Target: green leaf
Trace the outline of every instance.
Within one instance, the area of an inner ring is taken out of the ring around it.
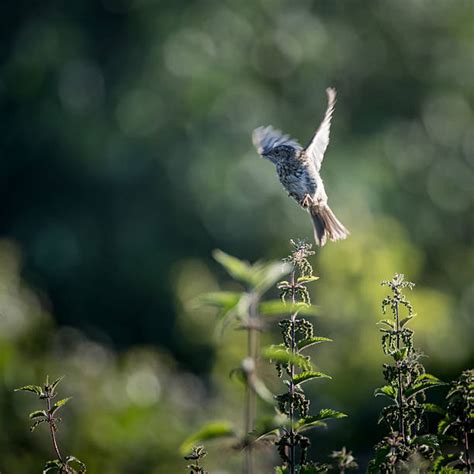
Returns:
[[[440,447],[439,441],[437,436],[435,435],[430,434],[426,434],[424,435],[417,436],[412,440],[411,444],[413,445],[420,446],[424,445],[429,447],[437,451],[439,451]]]
[[[211,440],[222,438],[233,437],[235,436],[235,432],[231,423],[223,421],[224,422],[213,422],[204,426],[197,432],[188,437],[181,445],[179,449],[183,456],[190,452],[193,446],[196,444]]]
[[[376,397],[381,395],[386,396],[392,400],[395,400],[397,395],[394,387],[390,385],[387,385],[376,389],[374,394]]]
[[[445,383],[433,376],[429,374],[422,374],[416,379],[414,384],[405,390],[405,397],[410,398],[414,396],[419,393],[423,392],[428,389],[436,386],[440,386],[445,385]]]
[[[327,378],[331,379],[331,377],[330,376],[320,372],[310,371],[306,371],[294,376],[293,381],[294,384],[297,385],[313,379],[322,378]]]
[[[309,276],[302,276],[297,279],[297,282],[300,283],[307,283],[319,280],[320,277],[311,275]]]
[[[411,314],[413,315],[409,315],[401,320],[399,323],[399,327],[402,328],[412,319],[417,315],[415,314]]]
[[[288,351],[280,346],[270,346],[262,349],[262,357],[268,360],[281,363],[292,364],[296,365],[304,371],[312,371],[312,365],[310,361],[302,355],[298,354],[293,354]]]
[[[324,342],[333,342],[333,340],[329,338],[323,337],[310,337],[312,338],[305,339],[298,342],[297,346],[299,350],[301,350],[310,347],[310,346]]]
[[[42,387],[35,385],[27,385],[22,387],[21,387],[14,390],[15,391],[25,391],[34,393],[38,395],[42,395],[43,393]]]
[[[72,397],[68,397],[58,401],[52,406],[50,410],[50,414],[53,414],[67,403],[72,399]]]
[[[396,362],[404,360],[407,357],[408,353],[408,349],[407,347],[403,347],[403,348],[396,350],[390,353],[390,354],[394,359]]]
[[[42,423],[47,422],[47,419],[45,418],[41,418],[43,419],[38,419],[31,425],[30,430],[32,433],[37,427],[37,426],[41,424]]]
[[[64,378],[64,376],[60,376],[51,384],[50,389],[52,395],[54,395],[55,391],[55,390],[58,385]]]
[[[220,250],[214,250],[213,255],[214,259],[223,266],[230,276],[242,283],[249,286],[253,286],[254,282],[253,275],[253,271],[252,267],[249,263],[227,254]]]
[[[320,312],[319,308],[313,305],[308,306],[308,305],[302,303],[296,304],[289,303],[285,303],[280,300],[271,300],[260,303],[259,308],[259,313],[264,316],[277,316],[297,313],[301,315],[310,316],[316,315]]]
[[[423,405],[423,409],[427,412],[432,413],[436,413],[444,416],[446,412],[446,410],[438,405],[431,403],[424,403]]]
[[[323,422],[330,419],[338,419],[347,417],[347,414],[331,409],[321,409],[318,415],[313,416],[309,416],[299,420],[295,426],[296,431],[303,432],[316,427],[321,427],[327,425]]]
[[[269,262],[265,263],[258,263],[253,266],[254,272],[252,278],[255,291],[261,294],[265,293],[270,288],[284,275],[290,272],[292,267],[288,264],[280,262]]]
[[[56,460],[51,460],[46,462],[43,472],[43,474],[47,473],[51,471],[58,471],[61,469],[62,465],[61,461],[58,459],[54,459]]]
[[[75,463],[79,465],[79,469],[77,473],[82,474],[86,473],[86,465],[76,457],[71,455],[68,455],[65,460],[65,464],[69,466],[71,462],[72,463]]]
[[[238,305],[242,296],[242,292],[219,291],[221,292],[212,292],[201,295],[195,300],[199,306],[209,306],[217,308],[220,310],[218,316],[220,318],[221,318],[231,311],[235,309]]]
[[[38,410],[33,412],[32,411],[29,415],[30,420],[31,419],[41,417],[47,417],[47,412],[44,410]]]
[[[392,320],[386,319],[382,320],[381,320],[376,324],[384,324],[390,328],[393,329],[395,328],[395,324]]]

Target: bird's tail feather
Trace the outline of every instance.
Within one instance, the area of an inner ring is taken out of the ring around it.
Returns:
[[[313,206],[309,209],[313,221],[315,242],[318,246],[324,246],[328,238],[332,241],[345,239],[350,233],[336,217],[327,204],[322,206]]]

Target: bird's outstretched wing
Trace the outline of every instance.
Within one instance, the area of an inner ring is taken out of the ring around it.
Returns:
[[[328,106],[323,120],[311,142],[306,149],[306,154],[313,159],[315,165],[317,170],[320,170],[324,155],[329,143],[331,121],[336,100],[336,91],[332,88],[327,88],[326,92],[328,99]]]
[[[295,140],[284,134],[280,131],[275,129],[271,126],[259,127],[253,131],[252,140],[254,145],[260,155],[263,155],[270,152],[274,148],[278,146],[285,145],[290,146],[296,149],[302,149],[302,146]]]

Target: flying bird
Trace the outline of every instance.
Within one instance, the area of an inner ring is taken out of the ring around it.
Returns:
[[[287,191],[289,196],[294,198],[303,208],[308,210],[312,218],[314,229],[314,237],[317,245],[324,246],[328,238],[332,241],[344,239],[348,236],[349,232],[336,217],[328,205],[328,199],[320,173],[321,165],[329,143],[330,127],[336,99],[336,90],[329,87],[326,91],[328,99],[328,105],[324,118],[309,145],[305,149],[295,140],[270,126],[256,128],[253,133],[253,143],[260,155],[270,160],[275,166],[281,183]]]

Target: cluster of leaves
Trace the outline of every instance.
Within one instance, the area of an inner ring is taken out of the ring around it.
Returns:
[[[35,385],[27,385],[14,390],[29,392],[36,394],[40,400],[44,400],[46,404],[46,409],[36,410],[29,414],[29,418],[32,420],[31,431],[34,431],[41,423],[47,423],[49,426],[53,448],[57,458],[46,462],[43,473],[54,472],[61,474],[81,474],[86,472],[86,467],[84,463],[74,456],[70,455],[63,457],[60,452],[56,436],[58,429],[58,423],[62,420],[57,415],[61,409],[71,400],[71,397],[64,398],[53,403],[53,399],[57,397],[57,388],[63,377],[59,377],[50,384],[48,375],[43,386]],[[75,469],[72,464],[77,466]]]
[[[193,462],[186,467],[190,470],[189,474],[208,474],[204,467],[200,465],[200,460],[208,454],[202,445],[198,445],[193,447],[191,453],[183,458],[188,461],[192,461]]]
[[[308,348],[331,339],[314,336],[314,329],[312,323],[306,319],[298,317],[299,309],[311,305],[307,284],[318,279],[313,274],[313,270],[307,258],[314,253],[311,249],[311,245],[301,241],[291,241],[293,248],[292,254],[283,261],[291,265],[290,280],[278,282],[282,302],[290,300],[292,308],[289,318],[279,322],[282,333],[283,343],[267,348],[263,351],[263,356],[274,362],[279,377],[283,377],[286,388],[285,392],[276,396],[277,406],[279,412],[286,417],[286,422],[281,425],[277,431],[275,442],[279,454],[283,462],[283,466],[276,472],[318,472],[323,467],[308,463],[307,452],[310,445],[310,439],[304,433],[313,428],[324,426],[327,419],[346,417],[345,414],[329,409],[323,409],[316,415],[310,417],[309,412],[310,401],[304,392],[302,384],[310,380],[330,377],[323,373],[314,370],[310,357],[303,352]]]
[[[427,406],[425,393],[428,389],[444,384],[439,379],[427,373],[420,361],[421,353],[413,347],[413,331],[407,325],[414,316],[413,308],[403,292],[406,288],[412,289],[414,284],[405,280],[404,275],[396,273],[392,280],[382,282],[383,286],[388,286],[393,293],[382,300],[382,311],[384,315],[389,307],[393,318],[380,321],[382,336],[382,345],[384,353],[392,358],[392,362],[384,364],[383,376],[387,384],[375,391],[375,396],[384,396],[392,402],[382,410],[379,423],[384,422],[390,430],[389,435],[376,445],[376,455],[369,465],[370,472],[388,472],[405,468],[416,458],[432,460],[439,451],[439,442],[435,435],[419,433],[423,428],[425,410]],[[401,315],[403,307],[406,314]]]
[[[454,444],[460,448],[460,452],[446,454],[439,456],[434,464],[434,469],[437,473],[447,469],[456,469],[471,473],[472,471],[472,465],[469,448],[469,439],[470,435],[474,434],[474,369],[466,370],[455,380],[451,382],[449,391],[446,397],[447,405],[445,410],[438,407],[433,407],[436,412],[444,414],[438,425],[438,436],[441,441],[447,444]]]

